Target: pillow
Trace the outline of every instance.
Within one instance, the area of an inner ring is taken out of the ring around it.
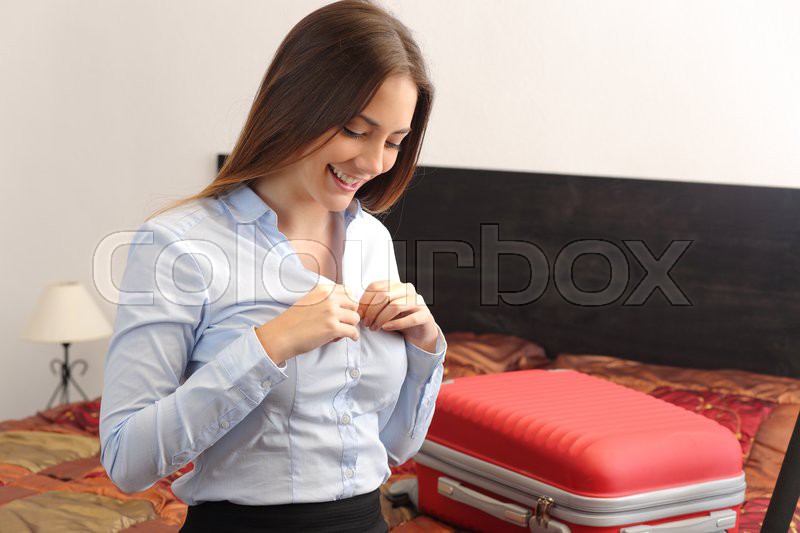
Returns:
[[[800,405],[794,404],[784,404],[777,406],[770,416],[760,427],[753,443],[752,449],[745,470],[747,482],[747,498],[756,497],[770,498],[786,451],[800,410]]]
[[[540,345],[519,337],[493,333],[479,334],[472,332],[455,332],[445,334],[448,346],[444,367],[444,378],[449,379],[470,375],[496,373],[517,370],[537,368],[548,365],[551,361],[547,358],[544,350]]]

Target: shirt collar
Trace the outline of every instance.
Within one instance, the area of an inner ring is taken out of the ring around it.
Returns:
[[[237,222],[242,223],[250,223],[258,219],[268,212],[272,212],[272,210],[250,187],[246,182],[238,186],[233,190],[223,194],[220,198],[226,205]],[[362,218],[364,214],[360,200],[354,197],[350,204],[345,211],[345,216],[352,218]]]
[[[236,221],[240,223],[250,223],[264,215],[267,212],[271,210],[267,204],[251,189],[247,183],[243,183],[232,190],[221,195],[220,199],[227,207]]]
[[[345,211],[345,216],[352,218],[361,218],[364,216],[360,200],[358,198],[354,197],[350,204]]]

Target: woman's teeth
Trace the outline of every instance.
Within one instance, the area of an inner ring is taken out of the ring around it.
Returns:
[[[353,185],[362,180],[352,178],[343,173],[331,165],[329,166],[333,172],[340,180],[348,185]]]

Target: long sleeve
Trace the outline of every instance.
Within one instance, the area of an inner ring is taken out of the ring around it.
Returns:
[[[418,452],[422,445],[435,410],[435,402],[442,382],[447,344],[441,328],[437,324],[438,336],[433,354],[415,346],[406,340],[405,345],[408,365],[406,377],[402,385],[398,399],[392,410],[386,409],[379,413],[380,439],[387,451],[390,465],[397,466],[404,463]],[[395,280],[400,279],[391,237],[387,229],[389,268],[389,278]]]
[[[434,354],[427,352],[406,341],[405,343],[408,362],[408,370],[399,395],[398,400],[385,424],[381,423],[380,439],[386,448],[390,465],[395,466],[402,464],[415,455],[421,447],[435,411],[435,403],[442,382],[444,361],[447,345],[444,335],[438,326],[439,333]],[[382,412],[380,418],[384,418],[387,414]]]
[[[131,245],[122,284],[114,331],[107,351],[100,419],[101,462],[114,483],[125,492],[139,492],[191,461],[234,427],[268,396],[271,388],[286,379],[288,375],[268,357],[255,332],[255,325],[245,328],[210,361],[199,368],[184,382],[183,377],[194,346],[208,324],[209,291],[191,244],[163,225],[151,221],[143,224]]]

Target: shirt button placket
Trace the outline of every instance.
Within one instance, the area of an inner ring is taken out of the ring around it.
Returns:
[[[346,337],[347,363],[346,372],[349,377],[342,391],[341,402],[337,411],[340,431],[343,443],[343,453],[341,466],[344,477],[344,487],[343,498],[352,497],[355,490],[355,470],[358,454],[356,431],[351,413],[354,407],[353,400],[353,390],[361,373],[359,369],[360,361],[360,343]]]

